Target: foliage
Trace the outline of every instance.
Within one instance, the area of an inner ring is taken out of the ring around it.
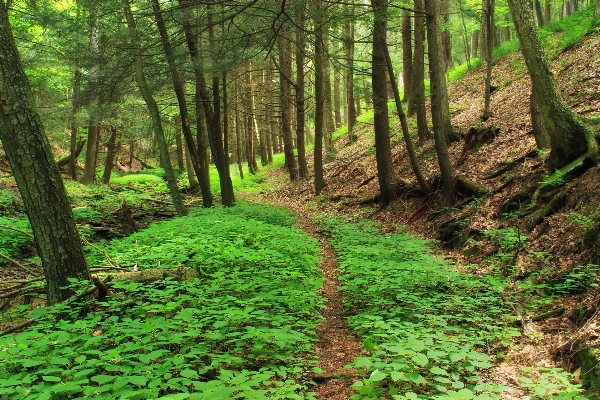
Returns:
[[[484,236],[488,238],[493,242],[499,245],[502,250],[507,251],[511,251],[515,250],[519,246],[523,246],[527,239],[527,236],[520,231],[519,228],[509,227],[507,228],[492,229],[484,232]]]
[[[108,250],[118,260],[138,263],[139,267],[185,265],[200,269],[202,276],[192,282],[179,283],[171,280],[153,284],[111,282],[115,292],[100,303],[59,305],[34,311],[39,323],[25,332],[0,339],[0,396],[15,399],[50,399],[83,398],[106,399],[210,399],[233,398],[260,399],[289,399],[314,398],[300,379],[313,364],[310,354],[314,340],[313,330],[319,319],[317,309],[324,304],[317,291],[321,283],[317,242],[289,226],[294,222],[291,214],[285,210],[257,205],[243,204],[229,209],[211,209],[196,211],[190,216],[154,225],[148,230],[111,244]]]
[[[540,30],[540,34],[544,42],[545,47],[550,50],[551,57],[567,49],[576,45],[582,41],[583,37],[593,31],[598,21],[594,20],[594,9],[595,5],[592,1],[587,7],[580,11],[574,12],[570,17],[560,20],[552,21]]]
[[[479,371],[493,366],[493,358],[486,353],[498,351],[512,342],[511,338],[521,334],[512,324],[514,318],[509,311],[513,305],[502,294],[508,283],[500,277],[490,276],[479,278],[456,272],[448,263],[432,254],[427,242],[402,233],[381,234],[374,223],[361,221],[350,223],[324,217],[321,223],[323,231],[332,235],[332,242],[338,253],[348,311],[351,315],[350,324],[362,337],[368,355],[357,359],[351,366],[366,369],[370,376],[352,386],[359,392],[351,399],[446,399],[499,398],[503,388],[480,380]],[[560,384],[551,393],[556,394],[566,390],[580,390],[577,386]]]
[[[7,256],[12,257],[20,255],[29,247],[33,246],[33,242],[31,238],[18,232],[0,227],[0,253]],[[0,225],[8,226],[22,230],[31,233],[30,225],[28,220],[8,217],[0,217]],[[6,263],[6,260],[0,260],[0,263]]]

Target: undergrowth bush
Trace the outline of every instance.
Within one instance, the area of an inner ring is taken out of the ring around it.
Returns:
[[[317,242],[289,226],[294,221],[289,212],[273,207],[243,204],[232,208],[193,211],[192,215],[153,225],[150,229],[111,243],[107,251],[121,262],[137,263],[139,267],[187,265],[199,269],[202,275],[191,283],[168,280],[153,284],[111,282],[114,292],[101,303],[59,305],[36,310],[32,316],[40,319],[35,326],[20,334],[0,338],[0,398],[21,399],[69,399],[73,398],[114,399],[313,399],[302,378],[315,364],[311,355],[315,324],[320,320],[318,310],[324,302],[316,293],[321,284]]]
[[[366,369],[370,376],[352,385],[359,392],[351,399],[500,399],[503,387],[481,381],[479,371],[494,366],[494,360],[489,354],[501,353],[520,333],[513,323],[515,317],[510,315],[511,304],[502,293],[508,284],[499,276],[476,277],[459,273],[447,262],[433,254],[427,242],[402,233],[382,234],[374,223],[365,221],[350,223],[325,217],[321,222],[322,230],[332,236],[332,243],[338,254],[343,288],[346,293],[346,306],[350,315],[349,324],[363,339],[367,355],[352,362],[353,367]],[[581,398],[579,386],[557,384],[538,399],[563,398]],[[560,377],[567,379],[569,375],[562,371]]]
[[[28,236],[18,232],[0,227],[0,253],[9,257],[15,257],[23,253],[26,248],[33,246],[33,240]],[[24,218],[23,219],[10,217],[0,217],[0,225],[8,226],[14,228],[16,228],[31,233],[31,228],[28,219]],[[0,263],[5,264],[6,260],[0,258]]]

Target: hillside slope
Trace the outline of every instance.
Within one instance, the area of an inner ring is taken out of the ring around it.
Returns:
[[[513,296],[520,313],[523,335],[501,358],[506,360],[495,370],[495,380],[512,387],[522,366],[561,367],[574,371],[581,362],[581,349],[593,347],[600,334],[595,322],[600,296],[600,290],[595,289],[600,278],[600,271],[593,265],[598,259],[595,241],[599,226],[596,210],[600,207],[600,167],[593,167],[572,181],[557,189],[558,199],[536,224],[528,208],[538,184],[547,176],[545,152],[537,152],[529,112],[530,81],[521,55],[518,51],[496,61],[493,68],[492,117],[483,124],[480,119],[484,104],[484,67],[474,70],[449,85],[453,125],[464,136],[472,126],[480,132],[491,131],[475,149],[464,152],[464,141],[451,144],[451,157],[459,172],[473,180],[488,192],[460,199],[457,206],[449,210],[441,208],[441,190],[426,198],[416,193],[406,193],[383,210],[374,201],[378,193],[372,119],[358,124],[359,142],[349,143],[344,136],[336,141],[337,156],[324,166],[326,186],[320,197],[315,197],[312,180],[287,184],[274,192],[263,194],[264,198],[298,202],[320,211],[333,210],[370,217],[386,224],[385,229],[394,230],[400,225],[406,225],[418,236],[441,240],[440,251],[474,273],[498,273],[511,281],[514,290],[507,296]],[[567,102],[582,115],[591,117],[600,115],[600,32],[596,32],[552,58],[553,68]],[[414,181],[397,119],[392,129],[393,159],[400,177]],[[417,151],[426,174],[434,184],[440,180],[433,142],[429,141]],[[277,179],[286,180],[285,171],[280,169]],[[594,373],[581,373],[591,379]]]

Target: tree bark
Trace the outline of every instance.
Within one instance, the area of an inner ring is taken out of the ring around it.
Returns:
[[[547,131],[544,121],[540,113],[534,94],[532,90],[530,97],[530,112],[531,116],[533,133],[536,141],[537,148],[542,149],[546,149],[550,148],[550,138]]]
[[[412,70],[413,74],[412,82],[413,86],[411,91],[412,97],[409,103],[409,115],[417,115],[417,124],[419,143],[420,145],[424,144],[429,133],[427,123],[427,116],[424,79],[425,79],[425,67],[424,58],[425,50],[424,46],[425,40],[425,21],[423,0],[414,0],[415,15],[414,22],[414,53]]]
[[[472,39],[471,44],[473,57],[477,58],[479,54],[478,50],[479,42],[479,30],[475,30],[472,34]]]
[[[240,124],[241,124],[238,106],[239,101],[235,101],[234,105],[235,121],[236,145],[236,160],[240,177],[243,181],[244,175],[242,163],[242,142]],[[240,97],[239,92],[239,85],[237,79],[235,82],[235,97],[239,100]]]
[[[412,95],[412,80],[413,74],[412,67],[413,69],[412,42],[412,36],[411,15],[408,10],[402,9],[402,55],[403,65],[402,76],[403,80],[404,96],[403,100],[410,103]]]
[[[387,48],[387,40],[388,0],[372,0],[371,5],[374,13],[373,30],[372,73],[373,102],[376,158],[379,184],[382,203],[386,205],[397,196],[398,180],[395,172],[392,160],[390,138],[387,99],[387,65],[385,53]]]
[[[298,25],[296,31],[296,84],[295,89],[296,111],[296,132],[298,160],[298,170],[300,178],[304,179],[308,178],[308,169],[306,156],[305,131],[305,127],[304,123],[305,117],[305,74],[304,67],[305,59],[306,35],[304,31],[305,7],[305,3],[301,2],[297,5],[296,14]]]
[[[313,0],[314,7],[315,43],[315,131],[314,158],[314,170],[315,174],[314,183],[316,195],[320,194],[325,185],[323,167],[323,141],[324,119],[324,62],[323,64],[324,50],[322,24],[322,0]]]
[[[537,21],[539,27],[543,27],[544,23],[544,17],[541,5],[540,0],[534,0],[534,4]]]
[[[347,114],[348,136],[349,139],[352,143],[358,139],[354,133],[354,126],[356,125],[357,117],[357,112],[355,103],[354,92],[354,23],[345,23],[344,28],[345,42],[344,42],[347,67],[345,81]]]
[[[70,125],[71,136],[70,141],[70,148],[69,171],[71,178],[75,181],[77,181],[77,170],[76,172],[77,158],[80,152],[77,152],[78,134],[77,114],[80,107],[80,92],[82,75],[79,61],[77,58],[75,68],[75,72],[73,86],[72,111]]]
[[[289,37],[289,29],[283,27],[278,38],[279,48],[280,80],[281,122],[284,146],[285,162],[291,181],[295,181],[298,177],[298,173],[294,153],[291,122],[291,85],[287,78],[292,76],[292,70],[291,53]]]
[[[323,51],[324,55],[323,59],[324,77],[324,137],[326,156],[329,159],[333,158],[336,152],[333,141],[333,133],[335,130],[335,124],[333,111],[331,87],[331,64],[328,56],[329,40],[328,28],[324,16],[322,20],[325,25],[321,27],[323,38]],[[325,12],[324,7],[321,12]]]
[[[334,108],[335,126],[336,130],[342,126],[342,117],[341,94],[341,77],[338,68],[333,68],[334,81],[333,88]]]
[[[420,188],[426,195],[432,191],[430,186],[423,175],[416,155],[414,149],[410,135],[407,119],[402,107],[399,90],[394,73],[391,57],[390,56],[388,47],[385,45],[385,55],[388,73],[392,88],[393,88],[395,103],[398,115],[401,122],[401,127],[408,155],[409,155],[410,163]]]
[[[90,108],[90,116],[88,122],[88,128],[86,154],[82,182],[88,184],[93,184],[96,180],[96,163],[99,137],[100,127],[100,99],[99,66],[95,60],[89,71],[92,101]],[[90,25],[89,48],[93,59],[97,59],[99,54],[99,21],[98,12],[95,5],[90,11]]]
[[[90,275],[68,197],[58,170],[52,155],[51,149],[34,102],[32,91],[22,66],[8,17],[8,11],[4,1],[0,0],[0,138],[10,164],[30,222],[46,279],[47,303],[54,304],[73,296],[73,290],[69,288],[69,278],[76,278],[82,280],[90,280]]]
[[[429,64],[431,87],[431,104],[432,118],[436,151],[444,188],[443,202],[445,206],[452,206],[455,201],[455,172],[449,157],[447,141],[449,136],[447,131],[448,125],[446,119],[444,107],[444,102],[448,102],[446,84],[442,62],[442,54],[440,18],[438,1],[434,0],[425,0],[425,9],[427,13],[426,19],[427,25],[427,35],[429,55]]]
[[[443,24],[442,35],[442,44],[444,59],[444,71],[448,71],[448,69],[452,67],[453,63],[452,56],[452,40],[450,32],[448,27],[450,20],[450,16],[449,9],[450,5],[449,0],[441,0],[439,7],[441,8],[440,12],[442,15]]]
[[[493,46],[492,27],[494,23],[494,17],[495,0],[486,0],[484,3],[485,8],[482,15],[485,16],[486,22],[486,45],[485,47],[486,51],[485,55],[486,67],[485,92],[484,101],[484,110],[482,118],[483,121],[487,121],[491,114],[491,88],[492,66],[492,54]]]
[[[122,0],[123,10],[127,21],[131,43],[135,53],[134,64],[135,62],[135,77],[138,87],[151,115],[153,125],[154,133],[158,143],[161,161],[162,166],[165,170],[165,176],[176,210],[179,215],[187,215],[187,210],[184,205],[170,160],[169,153],[164,133],[159,109],[150,89],[147,82],[144,70],[143,51],[140,43],[135,21],[133,17],[129,0]]]
[[[179,116],[173,117],[175,127],[176,153],[179,174],[183,172],[185,167],[184,154],[182,139],[181,129],[181,125],[179,120]]]
[[[559,169],[582,155],[587,155],[595,164],[597,161],[597,144],[594,138],[594,132],[566,103],[562,97],[555,78],[546,59],[539,35],[533,19],[533,11],[529,0],[509,0],[508,2],[527,67],[532,81],[533,91],[543,120],[548,132],[552,149],[548,162],[551,170]]]
[[[544,23],[547,24],[551,22],[551,9],[552,7],[551,0],[545,0],[544,17]],[[600,3],[600,0],[596,0],[596,14],[598,14],[599,7]]]
[[[105,163],[105,167],[102,179],[102,184],[108,185],[110,181],[112,170],[114,166],[116,151],[117,145],[116,147],[117,129],[114,127],[110,127],[110,135],[106,146],[107,148],[107,153]]]

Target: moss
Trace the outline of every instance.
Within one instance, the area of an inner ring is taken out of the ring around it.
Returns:
[[[600,349],[596,348],[590,348],[579,351],[576,355],[575,358],[576,363],[581,367],[581,372],[580,376],[583,381],[583,385],[587,391],[589,399],[600,399]]]

